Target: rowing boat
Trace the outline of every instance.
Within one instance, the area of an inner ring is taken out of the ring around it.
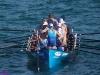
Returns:
[[[26,50],[27,51],[32,54],[35,58],[37,58],[38,67],[40,63],[39,62],[40,59],[43,61],[48,68],[52,68],[53,67],[59,63],[63,63],[63,60],[65,62],[66,60],[66,62],[74,60],[76,56],[75,51],[77,36],[77,34],[73,35],[74,37],[74,42],[70,45],[74,45],[70,47],[73,47],[68,49],[71,49],[68,51],[61,51],[57,49],[43,49],[37,44],[35,51],[31,51],[32,46],[31,43],[33,39],[32,40],[33,36],[33,35],[30,37],[29,38]]]
[[[68,39],[68,40],[70,43],[69,42],[67,46],[68,47],[64,46],[64,49],[68,49],[63,51],[58,48],[60,47],[56,48],[47,48],[43,49],[40,45],[39,42],[39,38],[38,31],[39,30],[35,31],[36,36],[37,35],[36,40],[36,44],[34,47],[33,44],[32,45],[34,38],[33,40],[34,35],[33,35],[30,37],[29,38],[27,45],[26,51],[30,53],[35,57],[37,58],[38,71],[39,69],[39,64],[42,64],[40,63],[39,62],[40,59],[43,60],[43,61],[48,68],[52,68],[53,67],[59,63],[63,63],[64,60],[64,62],[67,61],[71,61],[75,59],[76,55],[75,49],[76,49],[77,34],[73,34],[73,29],[69,29],[67,30],[72,30],[70,34],[69,32]],[[66,17],[62,16],[63,19]],[[31,50],[34,48],[34,51]],[[37,27],[37,29],[39,28],[41,27]]]

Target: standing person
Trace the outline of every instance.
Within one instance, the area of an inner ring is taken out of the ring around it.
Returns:
[[[57,28],[58,22],[51,13],[50,15],[49,13],[48,17],[49,17],[48,23],[52,23],[55,29]]]
[[[68,30],[67,32],[67,27],[64,20],[61,18],[60,17],[59,23],[61,23],[62,29],[62,33],[60,39],[62,40],[61,45],[63,46],[67,45],[67,34]]]
[[[58,23],[57,30],[57,32],[61,35],[57,37],[57,50],[64,51],[64,47],[62,47],[62,40],[64,36],[64,33],[62,33],[63,29],[62,31],[62,24],[60,23]]]
[[[52,23],[49,24],[50,28],[48,30],[48,48],[50,49],[54,47],[55,49],[56,47],[56,37],[59,36],[60,36],[58,32],[54,29],[54,27]]]

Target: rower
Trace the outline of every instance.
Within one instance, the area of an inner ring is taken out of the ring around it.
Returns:
[[[47,19],[45,18],[42,19],[42,24],[40,26],[39,30],[41,31],[44,26],[47,25],[48,25]]]
[[[36,33],[34,33],[31,44],[31,51],[35,51],[36,43]]]
[[[47,45],[48,41],[47,40],[46,33],[43,29],[41,32],[41,36],[40,41],[41,50],[43,50],[47,49]]]

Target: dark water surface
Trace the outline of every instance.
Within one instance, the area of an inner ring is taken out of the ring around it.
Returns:
[[[0,29],[9,29],[18,30],[16,29],[23,30],[32,30],[38,26],[40,25],[42,18],[46,17],[47,19],[48,14],[52,13],[53,14],[55,15],[55,18],[59,18],[62,14],[64,14],[66,18],[66,22],[68,26],[71,26],[74,30],[75,33],[91,33],[100,32],[100,1],[98,0],[0,0]],[[80,52],[77,57],[75,63],[68,63],[59,65],[49,70],[48,71],[45,67],[39,74],[39,75],[100,75],[100,55],[91,54],[82,52],[80,50]],[[8,74],[11,75],[38,75],[38,73],[35,71],[37,70],[36,65],[34,62],[35,60],[32,56],[27,54],[26,52],[10,53],[10,55],[9,52],[12,52],[21,50],[21,48],[12,48],[8,49],[0,49],[0,54],[4,53],[8,53],[9,55],[8,55],[0,56],[0,74],[4,72],[10,73]],[[16,32],[0,31],[0,40],[3,40],[7,38],[22,36],[27,35],[32,33],[26,32]],[[96,39],[100,40],[100,35],[89,35],[85,36],[81,36],[84,38]],[[94,43],[88,42],[84,43],[83,44],[95,46],[99,47],[100,46],[100,42],[98,43],[92,42]],[[90,50],[90,51],[100,53],[100,51],[99,50],[91,49]],[[11,43],[6,43],[7,45],[14,44],[16,43],[14,42],[9,42]],[[1,47],[6,44],[4,43],[0,43],[0,47]],[[89,52],[89,49],[85,48],[82,50],[88,50]],[[19,41],[23,43],[25,41]],[[11,38],[10,40],[12,40]]]

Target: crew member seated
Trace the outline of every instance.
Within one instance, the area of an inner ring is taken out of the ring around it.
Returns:
[[[40,41],[41,50],[43,50],[47,49],[47,45],[48,41],[47,40],[46,33],[43,29],[41,32],[41,36]]]

